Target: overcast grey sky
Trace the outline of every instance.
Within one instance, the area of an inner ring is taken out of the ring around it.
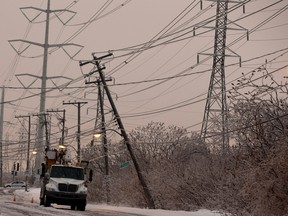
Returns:
[[[109,83],[115,99],[116,104],[128,132],[138,126],[145,125],[151,121],[158,121],[186,128],[190,131],[199,131],[201,124],[212,64],[211,59],[197,65],[197,54],[202,52],[209,53],[213,52],[215,21],[210,22],[199,28],[204,20],[215,20],[216,4],[210,1],[203,1],[203,9],[200,11],[200,1],[184,0],[147,0],[143,1],[129,0],[106,1],[102,0],[65,0],[59,1],[51,0],[51,10],[62,9],[70,5],[69,10],[77,12],[74,18],[64,27],[54,14],[51,15],[49,44],[63,43],[74,36],[70,42],[84,46],[83,50],[73,60],[68,57],[62,49],[54,50],[49,56],[48,67],[48,76],[63,76],[71,78],[75,81],[69,87],[76,88],[56,89],[47,94],[46,109],[67,109],[67,127],[72,127],[76,125],[77,113],[76,107],[62,105],[62,101],[89,101],[82,109],[82,123],[95,118],[96,96],[96,88],[83,88],[85,84],[78,61],[92,59],[91,52],[97,52],[97,56],[105,55],[110,50],[115,56],[105,63],[106,68],[105,73],[113,78],[113,82]],[[44,43],[45,14],[39,15],[34,24],[30,24],[18,8],[31,6],[46,9],[46,1],[25,0],[5,1],[0,8],[1,18],[0,23],[1,31],[0,38],[1,85],[6,85],[5,101],[12,103],[5,104],[5,121],[9,121],[13,126],[5,124],[5,134],[9,134],[11,140],[18,140],[17,130],[21,127],[14,115],[25,115],[39,112],[39,94],[40,80],[35,82],[33,77],[18,75],[25,74],[42,75],[42,49],[32,46],[22,53],[23,57],[18,56],[7,41],[14,39],[24,39],[40,43]],[[226,75],[227,89],[231,88],[231,81],[260,66],[266,61],[275,60],[267,65],[268,70],[273,70],[279,68],[288,63],[287,54],[277,57],[288,50],[279,51],[288,47],[288,14],[286,9],[288,1],[254,0],[246,4],[244,14],[242,6],[228,13],[229,27],[240,30],[228,30],[227,35],[227,44],[229,48],[240,56],[243,62],[241,68],[236,64],[225,69]],[[94,120],[82,125],[83,131],[94,128]],[[286,73],[288,69],[277,72],[275,76],[281,80]],[[226,58],[226,64],[238,63],[239,58]],[[13,43],[16,49],[23,50],[27,46],[20,43]],[[35,11],[25,9],[24,13],[29,17],[35,16]],[[58,15],[63,20],[68,19],[69,13]],[[72,53],[78,51],[76,47],[70,47],[67,52]],[[59,85],[64,84],[67,79],[54,80]],[[69,135],[75,135],[76,127],[69,129]],[[47,88],[56,87],[51,81],[47,81]],[[93,65],[84,67],[84,72],[90,71]],[[245,35],[247,29],[250,33],[248,42]],[[21,87],[31,85],[31,89],[25,90]],[[88,142],[91,137],[87,136],[82,142]],[[233,8],[237,5],[230,3],[228,7]],[[111,116],[107,115],[107,122],[111,121]],[[51,138],[55,140],[59,138],[58,134]],[[200,61],[207,57],[200,55]],[[232,53],[227,49],[227,55]],[[106,112],[110,111],[107,105]],[[197,29],[194,33],[193,26]],[[36,116],[32,120],[36,122]],[[276,54],[266,55],[273,52]],[[280,13],[274,17],[270,16]],[[55,120],[54,125],[58,126]]]

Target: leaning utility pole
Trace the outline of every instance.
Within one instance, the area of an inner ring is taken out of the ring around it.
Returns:
[[[208,140],[212,140],[217,143],[221,143],[221,147],[223,152],[225,152],[229,146],[228,123],[227,117],[228,111],[226,99],[225,67],[225,58],[226,40],[227,22],[227,18],[228,0],[217,0],[217,9],[216,22],[214,42],[214,46],[213,65],[212,70],[206,103],[202,125],[201,134],[201,138],[206,141]]]
[[[80,163],[80,156],[81,152],[80,141],[81,129],[80,131],[81,122],[80,117],[81,119],[81,107],[88,103],[89,102],[78,102],[74,101],[76,102],[66,102],[68,103],[63,102],[63,105],[77,105],[78,111],[78,124],[76,125],[78,125],[77,129],[78,127],[77,136],[77,162]]]
[[[5,91],[5,87],[2,87],[2,91],[1,104],[0,121],[0,187],[2,187],[3,181],[3,132],[4,116],[4,99]]]
[[[41,79],[41,85],[40,104],[39,113],[45,113],[46,93],[47,89],[46,88],[46,84],[48,77],[47,78],[48,60],[48,54],[49,48],[57,47],[58,48],[66,46],[78,46],[80,45],[65,43],[67,44],[49,44],[49,29],[50,13],[54,13],[56,17],[60,20],[63,25],[67,24],[75,15],[76,13],[72,11],[64,9],[58,10],[50,10],[50,1],[52,0],[47,0],[47,8],[46,10],[38,8],[32,7],[28,7],[20,8],[24,15],[32,24],[39,15],[32,19],[22,11],[26,9],[32,9],[37,10],[41,12],[46,13],[46,18],[45,35],[44,44],[42,44],[25,40],[9,40],[9,43],[16,42],[22,42],[41,47],[44,49],[43,61],[42,76],[40,77],[33,75],[29,75]],[[43,156],[42,151],[38,151],[44,146],[43,139],[43,125],[44,121],[43,116],[39,118],[38,124],[38,128],[36,138],[36,142],[35,144],[37,149],[38,149],[35,161],[35,168],[37,171],[40,169],[41,161]],[[57,14],[62,12],[67,12],[72,13],[71,18],[66,21],[61,20],[59,15]],[[12,46],[13,48],[19,55],[23,53],[26,49],[22,51],[17,50]],[[69,56],[71,58],[75,57],[80,51],[75,54],[70,56],[66,50],[64,50]]]
[[[107,54],[107,55],[97,58],[97,57],[93,55],[93,60],[91,61],[86,61],[84,62],[80,61],[80,66],[91,63],[95,65],[96,65],[97,69],[98,72],[106,94],[113,111],[116,120],[121,132],[122,138],[123,136],[128,151],[131,157],[140,182],[143,188],[144,193],[148,207],[151,209],[155,209],[155,206],[154,201],[144,177],[142,173],[142,171],[134,153],[131,146],[130,141],[123,124],[110,92],[107,84],[106,83],[105,77],[102,71],[103,68],[101,67],[100,62],[103,59],[112,55],[113,54]]]

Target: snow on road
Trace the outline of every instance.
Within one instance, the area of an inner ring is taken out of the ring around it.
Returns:
[[[198,211],[191,212],[185,211],[172,211],[157,209],[156,210],[148,209],[132,208],[128,207],[116,206],[101,204],[94,204],[90,203],[86,206],[86,210],[90,212],[97,211],[97,212],[101,211],[105,212],[109,211],[110,212],[115,212],[116,216],[118,211],[124,214],[122,215],[128,214],[132,215],[155,216],[218,216],[222,215],[219,212],[202,209]],[[28,192],[24,190],[15,190],[14,193],[13,200],[7,202],[7,207],[15,202],[14,207],[17,202],[31,203],[31,215],[37,214],[40,215],[49,215],[49,209],[52,210],[52,208],[46,208],[42,206],[39,206],[39,198],[40,188],[30,188]],[[10,216],[17,215],[17,212],[4,212],[0,210],[0,216]],[[63,211],[66,209],[58,209],[57,205],[55,209],[55,213],[51,212],[51,215],[63,215]],[[79,215],[83,214],[83,212],[69,211],[69,215]],[[17,208],[19,212],[23,211],[23,206],[19,205]],[[4,189],[2,192],[7,193],[9,189]]]

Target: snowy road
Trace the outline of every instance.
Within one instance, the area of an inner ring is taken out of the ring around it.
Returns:
[[[52,205],[52,207],[44,207],[39,205],[39,200],[40,188],[29,188],[29,191],[27,192],[23,189],[10,189],[0,188],[0,216],[61,216],[76,216],[80,215],[87,216],[150,216],[221,216],[222,214],[217,211],[210,211],[206,209],[201,209],[197,211],[192,212],[184,211],[172,211],[157,209],[145,209],[125,207],[93,203],[88,203],[86,207],[86,211],[78,211],[70,210],[70,206],[64,206]]]
[[[33,205],[29,205],[21,203],[11,203],[11,202],[6,203],[1,203],[0,206],[0,215],[3,216],[37,216],[41,215],[50,216],[55,216],[59,215],[64,216],[62,215],[69,216],[84,215],[91,216],[89,215],[98,216],[139,216],[139,215],[117,212],[111,212],[103,210],[95,211],[94,209],[93,211],[87,210],[84,212],[79,212],[68,209],[56,207],[52,207],[46,208],[38,206],[37,204]]]
[[[37,216],[41,215],[50,216],[55,216],[59,215],[64,216],[62,215],[69,216],[83,215],[92,216],[140,216],[138,215],[128,213],[114,212],[103,210],[98,210],[100,211],[95,210],[91,211],[92,210],[87,210],[84,212],[74,211],[67,208],[57,207],[59,206],[45,208],[36,204],[32,205],[31,203],[30,205],[21,203],[13,202],[1,202],[0,205],[0,215],[3,216]]]
[[[9,191],[4,193],[3,190],[0,190],[0,216],[55,216],[59,215],[64,216],[62,215],[69,216],[79,216],[77,215],[89,216],[142,216],[138,214],[123,213],[119,212],[100,209],[99,210],[92,208],[90,210],[88,205],[87,210],[83,212],[84,211],[78,211],[70,210],[70,207],[64,206],[53,205],[50,207],[44,207],[39,205],[39,203],[31,202],[32,200],[29,202],[25,199],[13,195],[14,190],[10,189]]]
[[[134,214],[117,212],[113,211],[102,210],[96,211],[98,210],[91,210],[87,209],[85,212],[75,211],[69,209],[64,206],[54,206],[46,208],[42,206],[39,206],[39,204],[29,204],[18,202],[14,202],[8,201],[10,202],[1,202],[0,205],[0,216],[37,216],[41,215],[50,216],[55,216],[59,215],[64,216],[62,215],[69,216],[75,216],[79,215],[88,216],[141,216]]]

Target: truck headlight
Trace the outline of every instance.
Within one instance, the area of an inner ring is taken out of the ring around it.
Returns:
[[[84,183],[82,184],[80,184],[78,190],[79,193],[82,194],[87,194],[87,188]]]
[[[57,186],[58,186],[57,182],[56,182],[51,179],[50,179],[48,184],[46,186],[46,190],[49,191],[57,191]]]

